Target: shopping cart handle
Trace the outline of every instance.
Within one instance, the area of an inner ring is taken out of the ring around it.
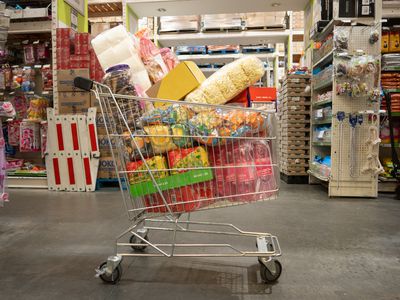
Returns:
[[[86,91],[91,91],[93,85],[93,81],[87,78],[81,77],[75,77],[74,82],[74,86],[77,88],[79,88]]]

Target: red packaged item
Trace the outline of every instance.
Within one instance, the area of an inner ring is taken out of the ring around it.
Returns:
[[[33,64],[35,63],[35,59],[34,46],[32,45],[27,45],[25,46],[24,47],[24,60],[25,64]]]
[[[242,202],[252,201],[272,195],[278,189],[271,162],[271,154],[270,145],[264,141],[242,141],[244,142],[233,144],[229,144],[223,147],[216,147],[209,149],[210,163],[215,169],[215,179],[219,197],[225,197],[229,200],[234,202],[238,201]]]
[[[200,202],[198,202],[199,196],[196,191],[190,186],[185,186],[183,187],[169,190],[162,192],[164,198],[170,208],[172,212],[190,212],[195,210],[200,207]],[[164,213],[168,211],[163,199],[159,193],[149,195],[145,196],[145,203],[148,208],[147,211],[157,213]]]

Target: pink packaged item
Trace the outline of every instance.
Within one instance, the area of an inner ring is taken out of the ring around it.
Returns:
[[[172,51],[170,48],[161,48],[160,51],[165,64],[168,69],[168,71],[170,71],[176,67],[179,63],[179,59],[177,57]]]
[[[24,60],[25,64],[34,64],[35,62],[35,58],[34,47],[31,43],[31,45],[28,45],[24,46]]]
[[[20,132],[20,124],[21,122],[17,120],[13,120],[13,121],[8,122],[8,141],[11,146],[19,146]]]
[[[169,71],[165,64],[159,48],[148,38],[143,35],[140,39],[140,54],[143,62],[151,80],[154,84],[164,78]]]
[[[30,122],[22,121],[20,125],[20,152],[36,152],[40,151],[40,124],[35,122]]]

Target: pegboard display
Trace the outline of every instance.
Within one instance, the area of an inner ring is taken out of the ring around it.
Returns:
[[[311,148],[311,158],[320,155],[330,156],[331,167],[330,174],[326,179],[329,183],[329,196],[358,197],[377,197],[377,191],[378,175],[380,166],[377,160],[379,153],[379,94],[380,60],[380,41],[372,39],[373,33],[380,30],[380,24],[373,26],[335,26],[333,32],[335,47],[332,59],[333,70],[332,83],[323,90],[313,90],[313,101],[323,92],[332,91],[330,147],[321,147],[314,144]],[[317,176],[311,176],[310,181],[315,183]],[[312,127],[318,126],[312,120]]]

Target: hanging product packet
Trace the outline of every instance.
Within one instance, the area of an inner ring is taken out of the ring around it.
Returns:
[[[40,137],[40,124],[35,122],[23,121],[22,121],[20,125],[20,142],[19,144],[20,148],[20,152],[36,152],[40,151],[41,138]]]

